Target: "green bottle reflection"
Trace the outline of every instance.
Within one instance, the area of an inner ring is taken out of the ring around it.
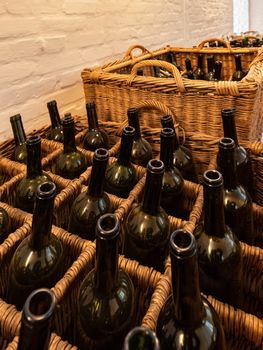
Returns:
[[[105,178],[105,190],[110,193],[123,198],[127,198],[130,192],[133,188],[137,181],[137,176],[135,168],[131,163],[131,155],[134,137],[135,133],[135,128],[128,126],[123,129],[121,142],[120,149],[117,161],[113,163],[107,168]]]
[[[242,67],[241,60],[241,56],[242,55],[239,54],[235,55],[235,71],[232,76],[232,80],[235,81],[239,81],[243,79],[246,74],[243,70]]]
[[[207,55],[207,73],[205,75],[205,80],[210,81],[214,81],[215,79],[214,74],[215,76],[215,59],[213,55],[209,55],[208,57]]]
[[[173,164],[173,160],[174,140],[175,134],[173,128],[165,128],[161,130],[160,140],[161,138],[160,149],[160,159],[164,164],[165,169],[163,177],[162,185],[161,202],[161,207],[165,210],[167,214],[172,215],[178,217],[183,217],[184,215],[182,206],[183,198],[182,199],[183,192],[184,180],[180,172]]]
[[[197,240],[201,289],[205,294],[213,296],[219,300],[228,303],[234,307],[238,307],[242,306],[242,259],[240,243],[237,238],[229,227],[225,225],[224,205],[223,178],[220,172],[213,170],[207,170],[203,176],[204,198],[204,223],[200,223],[195,229],[194,234]]]
[[[158,339],[154,331],[144,327],[139,327],[139,326],[134,328],[129,332],[125,338],[124,344],[123,346],[123,350],[160,350],[159,340]]]
[[[15,115],[10,117],[10,121],[14,137],[15,143],[15,147],[11,157],[12,160],[22,163],[27,163],[27,158],[26,141],[26,137],[22,121],[22,118],[20,114]]]
[[[95,231],[98,218],[106,213],[111,211],[109,196],[103,191],[105,174],[108,162],[109,155],[107,149],[100,148],[94,152],[92,169],[90,177],[89,185],[86,191],[79,194],[79,195],[75,200],[72,206],[70,217],[69,227],[68,230],[73,233],[85,239],[94,241],[95,237]]]
[[[198,176],[196,170],[196,166],[191,152],[190,149],[182,145],[180,145],[174,126],[173,120],[171,116],[170,115],[166,115],[166,116],[161,117],[161,123],[163,128],[171,128],[173,129],[175,133],[174,138],[174,150],[173,157],[174,157],[173,161],[174,165],[181,173],[184,179],[193,182],[198,183]]]
[[[11,230],[11,223],[10,218],[6,210],[5,209],[0,207],[0,244],[4,242],[4,241],[8,236]]]
[[[9,274],[7,295],[7,299],[9,303],[16,305],[17,309],[21,310],[29,294],[35,289],[44,287],[49,288],[53,287],[60,278],[62,274],[63,258],[63,248],[61,243],[56,236],[51,233],[53,214],[54,199],[56,192],[56,185],[52,182],[47,182],[42,184],[38,187],[35,202],[33,217],[31,234],[24,239],[19,245],[12,258],[9,270]]]
[[[217,158],[217,163],[224,180],[224,203],[226,224],[230,227],[239,240],[249,244],[253,245],[254,239],[253,219],[252,212],[252,200],[246,189],[238,182],[236,169],[235,154],[235,142],[230,138],[222,138],[219,142],[219,150]]]
[[[56,301],[54,293],[50,289],[44,288],[40,288],[32,292],[27,298],[22,311],[21,324],[19,339],[17,350],[48,350],[51,333],[52,318],[55,312]]]
[[[164,210],[160,205],[160,201],[162,188],[162,182],[164,171],[164,165],[162,161],[152,159],[147,166],[147,173],[143,199],[142,203],[136,204],[131,210],[127,217],[125,224],[125,230],[124,253],[127,258],[134,259],[143,265],[152,267],[159,271],[164,271],[164,263],[166,258],[169,238],[169,221],[168,216]]]
[[[194,79],[194,76],[191,63],[191,59],[188,57],[185,59],[186,73],[183,74],[183,78],[184,77],[188,79]]]
[[[79,295],[79,325],[80,349],[86,349],[85,340],[88,337],[93,340],[96,349],[112,349],[116,350],[121,349],[126,334],[134,325],[134,317],[135,313],[134,306],[135,302],[133,284],[129,276],[122,270],[118,268],[118,242],[120,231],[120,223],[117,217],[113,214],[105,214],[98,219],[96,234],[96,253],[95,268],[87,276],[81,284]]]
[[[88,121],[88,130],[83,141],[83,147],[86,149],[94,152],[96,149],[101,148],[109,149],[110,145],[109,144],[109,138],[105,130],[98,125],[98,121],[95,102],[91,102],[93,103],[87,103],[86,106]]]
[[[64,148],[57,158],[54,168],[54,172],[59,175],[65,178],[72,179],[78,178],[87,168],[87,162],[86,158],[84,154],[77,150],[75,142],[74,125],[74,121],[73,117],[69,114],[67,114],[62,121],[62,123],[64,138],[63,145],[64,143]]]
[[[144,139],[141,135],[139,120],[138,113],[139,115],[139,113],[138,109],[134,108],[129,108],[128,111],[128,118],[129,126],[134,127],[135,129],[135,135],[132,148],[131,159],[132,163],[146,167],[149,160],[152,159],[152,149],[148,141]]]
[[[157,334],[162,349],[169,350],[225,350],[226,348],[224,333],[221,323],[214,309],[205,297],[201,296],[199,286],[199,278],[197,258],[197,246],[194,235],[182,229],[173,232],[170,239],[170,251],[172,274],[172,294],[167,300],[160,313],[157,324]]]
[[[47,102],[47,105],[51,122],[51,127],[47,133],[46,132],[46,136],[48,139],[63,143],[63,131],[60,118],[59,112],[57,106],[57,102],[54,100]]]
[[[237,174],[240,184],[244,186],[249,193],[252,198],[254,194],[253,175],[251,160],[250,161],[249,155],[245,148],[239,145],[238,140],[235,121],[235,110],[230,108],[228,109],[222,109],[221,113],[223,124],[224,133],[224,137],[227,137],[233,139],[235,143],[235,156],[237,167]]]
[[[41,156],[41,137],[37,135],[27,138],[26,142],[27,152],[27,172],[26,176],[22,179],[17,188],[16,197],[16,206],[24,211],[32,213],[34,206],[35,196],[37,188],[40,184],[50,180],[51,182],[49,175],[42,171]]]
[[[194,79],[199,80],[204,80],[205,76],[205,74],[203,68],[203,56],[204,55],[200,54],[198,56],[198,65],[197,67],[194,71]]]

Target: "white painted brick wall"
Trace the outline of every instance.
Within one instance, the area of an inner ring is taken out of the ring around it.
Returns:
[[[81,70],[85,67],[93,67],[121,57],[130,45],[139,43],[150,49],[155,49],[168,44],[183,46],[196,45],[204,38],[216,36],[229,32],[233,30],[232,9],[232,0],[165,0],[159,1],[149,0],[24,0],[0,0],[0,99],[1,103],[0,112],[1,127],[0,132],[0,141],[12,136],[9,118],[12,114],[21,113],[27,131],[37,128],[50,122],[47,112],[46,102],[52,99],[56,99],[61,112],[84,113],[84,100],[82,84],[80,76]]]

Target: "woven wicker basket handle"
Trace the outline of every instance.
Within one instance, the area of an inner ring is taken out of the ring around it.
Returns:
[[[135,44],[135,45],[130,46],[126,52],[124,57],[127,58],[125,57],[130,57],[132,59],[134,58],[134,54],[133,56],[132,52],[134,49],[139,49],[143,52],[140,54],[144,54],[149,53],[151,54],[151,52],[143,46],[139,44]]]
[[[209,38],[204,40],[198,45],[198,49],[202,49],[206,43],[217,41],[223,43],[231,52],[232,50],[230,43],[221,38]]]
[[[157,60],[144,60],[142,61],[137,63],[133,66],[128,82],[130,86],[137,75],[138,68],[139,69],[146,66],[155,67],[159,67],[164,69],[168,71],[172,74],[174,78],[179,91],[183,93],[184,92],[186,91],[184,85],[183,79],[178,69],[172,64],[165,61]]]

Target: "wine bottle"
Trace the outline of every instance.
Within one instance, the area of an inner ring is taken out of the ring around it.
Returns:
[[[16,305],[17,309],[21,310],[29,294],[34,290],[38,288],[51,288],[61,278],[63,262],[63,248],[61,243],[57,237],[51,233],[53,214],[54,199],[56,192],[56,185],[52,182],[41,183],[37,189],[32,224],[31,234],[22,240],[12,258],[9,271],[7,298],[9,303]]]
[[[86,149],[94,152],[97,148],[102,148],[109,149],[109,138],[105,130],[98,125],[98,121],[95,102],[91,102],[93,103],[87,103],[86,106],[88,121],[88,130],[83,141],[83,147]]]
[[[144,327],[141,327],[137,326],[130,331],[125,338],[124,344],[123,346],[123,350],[160,350],[159,340],[158,339],[154,331]]]
[[[137,180],[136,171],[134,167],[131,163],[131,155],[135,133],[135,128],[128,126],[123,129],[121,143],[119,152],[118,159],[109,166],[106,171],[105,178],[105,190],[110,193],[123,198],[127,198],[130,192],[133,188]]]
[[[22,121],[22,118],[20,114],[16,114],[16,115],[10,117],[10,121],[14,137],[15,143],[15,147],[13,152],[11,156],[11,159],[18,162],[26,164],[27,160],[26,141],[26,137]]]
[[[128,118],[129,126],[130,126],[134,127],[135,131],[135,135],[134,137],[131,155],[131,159],[132,163],[146,167],[147,164],[150,159],[152,159],[152,149],[148,141],[145,140],[141,135],[139,120],[138,115],[138,109],[134,108],[129,108],[128,111]]]
[[[168,52],[166,55],[166,61],[174,65],[179,71],[180,72],[182,70],[180,65],[177,65],[176,58],[175,54],[171,52]]]
[[[169,114],[165,116],[161,117],[161,123],[163,128],[164,128],[168,127],[173,129],[175,133],[174,138],[174,144],[173,163],[178,170],[180,171],[183,176],[184,179],[187,180],[197,183],[198,183],[198,176],[196,171],[196,167],[191,151],[186,147],[182,145],[180,145],[174,126],[172,118]]]
[[[228,137],[234,140],[235,144],[235,156],[237,167],[237,174],[239,183],[244,186],[249,193],[252,199],[254,194],[253,183],[253,176],[252,165],[250,160],[249,155],[245,148],[239,145],[238,140],[236,129],[235,120],[235,110],[230,108],[228,109],[222,109],[221,113],[222,117],[224,134],[224,137]]]
[[[235,157],[235,142],[230,138],[222,138],[219,142],[219,150],[217,160],[218,168],[222,174],[224,181],[224,203],[226,224],[230,227],[239,240],[252,245],[254,241],[253,219],[252,214],[252,200],[249,194],[243,186],[239,184],[237,177]]]
[[[142,203],[137,204],[132,208],[127,217],[125,224],[124,254],[128,258],[137,260],[143,265],[152,267],[157,270],[163,272],[164,270],[164,263],[166,258],[169,238],[169,220],[167,215],[163,208],[160,207],[160,202],[162,187],[162,182],[164,171],[164,165],[162,161],[153,159],[148,162],[146,180],[144,191],[144,195]]]
[[[81,339],[82,349],[86,348],[84,344],[87,337],[94,341],[95,349],[112,349],[116,350],[121,349],[125,336],[130,328],[134,326],[135,316],[134,303],[135,305],[134,289],[132,281],[126,272],[118,268],[118,241],[120,233],[120,223],[117,217],[113,214],[105,214],[98,219],[96,230],[96,251],[95,268],[89,273],[80,286],[78,311],[79,319],[79,334]]]
[[[216,62],[215,60],[214,71],[214,80],[216,81],[220,81],[221,79],[221,78],[222,62],[217,60]]]
[[[214,77],[215,73],[214,69],[215,67],[215,60],[213,55],[209,55],[208,57],[207,55],[207,73],[205,75],[205,80],[212,81],[214,81]]]
[[[194,72],[194,79],[199,80],[204,80],[205,76],[205,74],[203,68],[203,56],[204,55],[200,54],[198,56],[198,63],[197,67]]]
[[[210,349],[219,350],[225,350],[226,348],[224,333],[221,323],[214,309],[205,297],[200,295],[199,279],[197,257],[197,245],[194,236],[190,233],[182,229],[173,232],[170,239],[170,251],[172,279],[172,294],[167,300],[160,313],[157,323],[157,334],[162,349],[169,350],[180,350],[187,349],[206,350]]]
[[[234,74],[233,72],[232,80],[235,81],[239,81],[243,79],[246,74],[243,70],[242,67],[241,60],[241,56],[242,55],[239,54],[235,55],[235,69],[236,67]]]
[[[51,129],[47,132],[46,136],[48,139],[63,143],[63,131],[61,123],[60,116],[58,111],[57,104],[55,100],[53,100],[49,102],[48,101],[47,105],[50,117],[51,123]]]
[[[201,289],[206,295],[212,295],[219,300],[230,304],[238,308],[242,303],[242,260],[240,244],[237,238],[229,227],[225,225],[224,205],[223,178],[221,173],[215,170],[209,170],[204,173],[203,179],[204,195],[204,222],[201,222],[195,229],[194,234],[197,240],[199,260],[199,266]]]
[[[165,210],[167,214],[172,215],[176,217],[183,217],[183,209],[181,205],[182,201],[182,197],[184,182],[182,175],[178,169],[173,165],[173,161],[174,139],[175,133],[172,128],[165,128],[161,130],[160,141],[161,139],[160,148],[160,159],[164,164],[164,168],[165,168],[162,182],[161,207]]]
[[[51,182],[49,175],[42,171],[41,156],[41,139],[39,135],[29,137],[26,141],[27,153],[27,173],[25,177],[21,181],[18,185],[16,195],[16,206],[24,211],[32,213],[33,212],[35,196],[37,188],[40,184],[50,180]]]
[[[186,78],[190,79],[194,79],[194,76],[191,64],[191,61],[189,57],[188,56],[185,60],[186,72],[183,76]]]
[[[10,218],[7,212],[4,208],[0,208],[0,244],[4,242],[4,241],[8,236],[11,230],[11,223]]]
[[[74,123],[73,117],[69,115],[65,117],[62,121],[63,130],[64,138],[63,145],[64,143],[64,148],[57,158],[55,163],[54,170],[55,173],[65,178],[71,179],[78,178],[87,168],[87,162],[86,158],[84,154],[77,150],[75,142]]]
[[[109,197],[103,190],[105,174],[108,162],[109,155],[107,150],[100,148],[94,152],[92,169],[89,184],[87,190],[79,194],[72,205],[68,230],[73,233],[85,239],[94,241],[95,237],[95,230],[98,218],[106,213],[111,211],[111,207]]]
[[[54,293],[49,289],[45,288],[41,288],[33,291],[27,298],[22,311],[21,326],[18,345],[17,350],[48,350],[51,333],[52,320],[55,310],[56,302]]]

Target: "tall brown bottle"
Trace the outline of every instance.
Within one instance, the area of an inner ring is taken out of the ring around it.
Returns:
[[[168,298],[159,315],[157,325],[157,334],[162,349],[169,350],[226,350],[225,338],[221,323],[214,309],[205,297],[200,295],[197,255],[197,245],[194,236],[190,233],[182,229],[173,232],[170,238],[170,251],[172,274],[172,295]]]
[[[204,198],[204,222],[201,222],[195,229],[194,234],[197,241],[201,290],[207,295],[211,295],[220,300],[236,307],[242,306],[242,259],[240,243],[232,231],[225,223],[224,205],[223,178],[220,172],[216,170],[207,170],[203,176]]]
[[[236,169],[235,154],[235,142],[230,138],[222,138],[219,142],[219,150],[217,158],[217,163],[224,180],[224,203],[226,224],[230,227],[239,240],[249,244],[253,245],[254,241],[254,232],[252,210],[252,200],[246,189],[238,182]]]
[[[230,108],[226,109],[222,109],[221,113],[222,117],[224,134],[224,137],[227,137],[233,139],[235,143],[235,156],[237,168],[237,173],[239,183],[244,186],[249,193],[253,200],[254,191],[252,166],[249,155],[245,148],[239,145],[238,140],[235,121],[235,110]]]

